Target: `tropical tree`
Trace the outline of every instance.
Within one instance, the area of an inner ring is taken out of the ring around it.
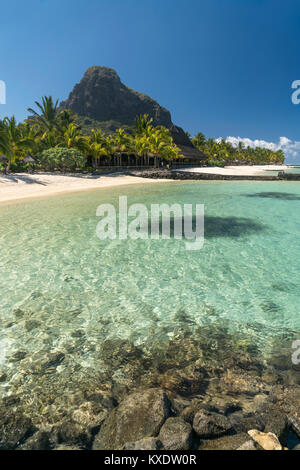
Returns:
[[[150,118],[149,117],[148,113],[143,115],[139,115],[135,118],[134,122],[133,133],[135,136],[139,136],[143,135],[144,136],[148,134],[153,128],[152,124],[154,119]]]
[[[179,148],[175,145],[168,129],[162,126],[153,129],[149,136],[147,140],[149,144],[150,152],[155,155],[156,161],[159,158],[166,160],[173,160],[181,157]]]
[[[255,147],[257,148],[245,147],[242,141],[239,141],[236,146],[224,139],[216,139],[211,138],[207,139],[200,131],[192,140],[193,144],[201,151],[208,156],[207,163],[210,165],[219,165],[223,166],[229,163],[267,164],[270,163],[284,163],[284,153],[280,150],[275,152],[265,148]]]
[[[15,117],[14,116],[10,118],[6,117],[0,122],[0,150],[4,153],[8,160],[7,171],[9,171],[11,164],[15,162],[18,159],[22,159],[26,155],[26,151],[31,150],[34,143],[33,139],[27,135],[24,135],[24,128],[17,125]]]
[[[205,149],[206,139],[205,135],[201,132],[199,132],[192,138],[192,142],[194,146],[198,148],[199,150],[204,151]]]
[[[95,167],[102,156],[111,156],[111,147],[109,141],[106,137],[102,131],[92,129],[91,134],[88,138],[87,142],[88,153],[93,159]]]
[[[55,131],[59,126],[59,112],[58,107],[59,99],[54,102],[52,96],[43,96],[42,99],[42,104],[37,101],[35,103],[40,112],[37,111],[32,108],[28,108],[28,110],[33,116],[29,118],[33,123],[33,124],[37,123],[44,132],[50,133]]]
[[[84,153],[88,152],[88,143],[87,138],[82,135],[81,130],[79,127],[72,123],[67,127],[63,136],[62,141],[57,146],[69,148],[74,148]]]

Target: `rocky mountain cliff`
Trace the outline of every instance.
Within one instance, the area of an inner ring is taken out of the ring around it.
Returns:
[[[118,127],[132,125],[135,117],[141,114],[147,114],[153,118],[154,125],[163,125],[169,128],[172,126],[172,122],[170,112],[161,106],[154,100],[148,96],[130,89],[122,83],[117,73],[113,69],[97,66],[88,69],[85,73],[81,81],[76,85],[66,101],[63,101],[60,106],[61,109],[70,109],[79,116],[79,120],[84,127],[94,126],[96,121],[99,126],[110,130],[114,130]]]

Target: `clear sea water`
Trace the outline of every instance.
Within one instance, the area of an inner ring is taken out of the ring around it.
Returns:
[[[73,340],[79,330],[93,347],[85,348],[84,341],[76,352],[76,361],[83,367],[97,367],[96,351],[106,339],[128,339],[137,346],[150,347],[154,342],[171,340],[183,326],[182,318],[186,318],[186,327],[224,326],[242,342],[254,345],[266,357],[300,337],[299,293],[300,289],[299,251],[300,247],[300,184],[296,182],[176,182],[98,190],[0,205],[0,369],[18,371],[18,362],[9,362],[13,354],[21,350],[29,356],[39,351],[64,350],[66,344]],[[179,240],[154,240],[100,241],[96,235],[96,208],[101,203],[114,203],[117,207],[119,195],[127,195],[130,203],[205,203],[205,245],[201,251],[186,251],[184,242]],[[7,391],[7,384],[4,380],[0,386]],[[28,328],[28,320],[37,322]]]

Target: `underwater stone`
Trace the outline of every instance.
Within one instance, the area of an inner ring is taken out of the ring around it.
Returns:
[[[65,444],[73,446],[77,446],[81,448],[86,449],[90,448],[92,441],[92,436],[91,432],[81,425],[68,418],[66,418],[56,425],[55,426],[55,433],[57,437],[58,444]]]
[[[7,379],[7,374],[3,373],[0,373],[0,383],[2,383],[6,381]]]
[[[248,451],[259,450],[258,448],[259,446],[253,440],[249,440],[247,441],[235,450],[244,451]]]
[[[55,367],[59,365],[64,359],[65,357],[64,353],[60,352],[51,352],[53,353],[48,353],[43,359],[41,363],[43,369],[46,369],[51,367]]]
[[[241,447],[245,445],[249,440],[249,436],[244,433],[239,434],[225,436],[212,440],[202,441],[198,449],[199,450],[237,450]],[[251,445],[255,446],[254,445],[253,440]],[[256,450],[255,448],[251,450]]]
[[[265,433],[272,433],[276,435],[280,441],[282,445],[286,445],[289,431],[287,416],[275,405],[271,404],[266,404],[258,410],[258,414],[261,418],[265,425]]]
[[[98,435],[95,438],[93,450],[114,450],[121,449],[126,442],[134,442],[147,437],[153,437],[157,436],[161,427],[165,421],[170,415],[170,403],[164,391],[159,389],[147,389],[134,392],[125,398],[118,407],[113,410],[103,424]]]
[[[239,433],[243,432],[246,433],[251,429],[259,429],[257,430],[262,431],[265,429],[265,425],[262,419],[258,416],[253,413],[245,414],[241,412],[237,412],[230,415],[229,419],[232,424],[234,429]]]
[[[162,443],[165,450],[189,450],[191,446],[192,442],[192,428],[189,423],[188,423],[181,418],[175,417],[171,417],[166,420],[161,429],[158,438]]]
[[[17,448],[17,450],[52,450],[54,446],[52,430],[51,428],[47,430],[42,429],[38,430],[35,434],[25,441],[25,443]]]
[[[22,360],[26,357],[27,353],[26,351],[18,351],[14,353],[9,360],[9,362],[18,362]]]
[[[40,322],[33,320],[27,320],[25,323],[25,330],[28,332],[32,331],[32,330],[37,328],[41,325]]]
[[[204,410],[199,410],[196,414],[193,421],[193,428],[198,436],[203,439],[208,438],[212,438],[219,437],[228,433],[232,429],[232,425],[227,417],[223,415],[217,413]]]
[[[264,433],[257,430],[249,430],[248,433],[255,442],[256,442],[265,450],[271,451],[272,450],[282,450],[282,447],[276,435],[272,433]]]
[[[129,442],[124,445],[122,450],[161,450],[163,446],[161,442],[158,439],[154,438],[146,438],[135,442]]]
[[[24,317],[25,314],[24,311],[18,308],[19,309],[15,309],[13,312],[13,313],[16,318],[16,319],[20,319]]]
[[[18,412],[12,412],[8,411],[4,408],[0,408],[0,450],[13,450],[24,440],[28,437],[34,432],[34,428],[31,419],[25,416]]]

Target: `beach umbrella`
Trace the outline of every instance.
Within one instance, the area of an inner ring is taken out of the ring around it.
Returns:
[[[36,163],[36,161],[29,153],[23,160],[24,163]]]

